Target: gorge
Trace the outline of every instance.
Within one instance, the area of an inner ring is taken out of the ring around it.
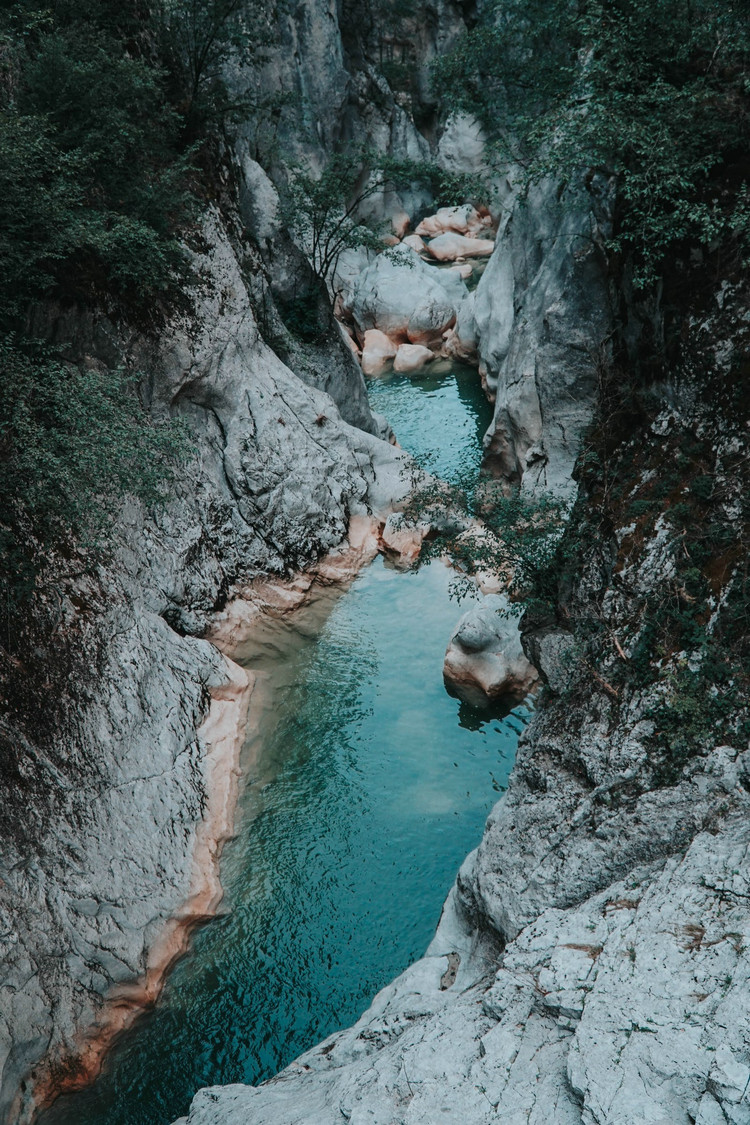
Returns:
[[[153,321],[119,297],[58,282],[36,296],[26,323],[81,377],[130,372],[151,420],[178,419],[190,447],[157,503],[126,487],[102,554],[82,536],[46,553],[25,609],[6,611],[0,739],[4,800],[0,821],[0,1119],[4,1125],[185,1122],[189,1125],[433,1125],[437,1122],[586,1125],[748,1125],[750,1116],[747,672],[748,287],[739,210],[748,148],[743,119],[684,207],[678,234],[632,206],[641,169],[597,152],[571,175],[547,155],[541,174],[526,178],[523,152],[510,160],[479,106],[447,97],[467,43],[487,44],[518,5],[332,3],[307,0],[260,10],[248,0],[216,60],[226,115],[204,129],[198,215],[180,236],[191,267],[177,301],[159,297]],[[573,87],[573,118],[557,118],[559,151],[598,116],[599,60],[634,100],[606,35],[611,27],[674,29],[709,95],[743,107],[744,38],[701,39],[718,15],[708,2],[681,14],[624,0],[606,7],[588,58],[589,95]],[[378,173],[373,152],[389,171],[324,279],[288,188],[304,167],[316,182],[349,153],[358,190]],[[416,478],[409,454],[474,498],[470,515],[410,509]],[[451,603],[448,586],[466,565],[479,602]],[[159,36],[128,31],[124,58],[147,58]],[[688,81],[647,55],[674,103]],[[496,613],[507,585],[520,604],[508,621]],[[668,198],[681,174],[647,170]],[[460,548],[484,538],[476,574]],[[558,520],[547,548],[537,534],[551,511]],[[539,676],[532,717],[520,701]],[[697,109],[691,132],[701,142],[708,129]],[[495,711],[474,706],[492,692]]]

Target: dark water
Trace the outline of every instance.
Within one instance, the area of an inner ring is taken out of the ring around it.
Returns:
[[[458,866],[480,837],[484,819],[506,782],[525,714],[522,708],[502,719],[469,709],[444,693],[441,674],[444,649],[460,610],[447,594],[451,575],[439,562],[412,574],[389,570],[379,558],[340,596],[327,595],[292,627],[269,626],[268,643],[249,648],[242,657],[260,676],[255,701],[261,727],[245,749],[246,787],[242,798],[239,833],[225,851],[222,867],[226,913],[197,932],[191,952],[173,971],[158,1006],[118,1042],[99,1081],[89,1091],[57,1102],[45,1125],[165,1125],[187,1111],[192,1094],[202,1085],[264,1080],[326,1034],[355,1020],[376,992],[426,949]],[[394,375],[372,387],[373,406],[388,415],[403,445],[420,453],[435,449],[435,467],[447,471],[462,457],[476,458],[476,433],[486,422],[486,405],[464,374],[448,374],[420,383]]]

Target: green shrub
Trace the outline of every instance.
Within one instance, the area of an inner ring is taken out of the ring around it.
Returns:
[[[0,578],[6,587],[4,600],[16,602],[29,592],[47,553],[73,540],[96,550],[118,510],[118,497],[128,492],[149,504],[162,497],[177,465],[189,449],[185,431],[175,422],[154,423],[140,406],[133,378],[112,370],[85,370],[59,361],[48,351],[12,338],[0,341]]]

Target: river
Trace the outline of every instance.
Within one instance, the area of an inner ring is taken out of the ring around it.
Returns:
[[[235,837],[225,849],[221,868],[225,897],[221,915],[197,931],[189,952],[174,969],[155,1010],[144,1014],[113,1048],[99,1080],[86,1091],[60,1099],[42,1118],[44,1125],[166,1125],[187,1111],[193,1092],[205,1085],[263,1081],[325,1035],[356,1020],[378,990],[424,952],[434,931],[443,902],[462,859],[478,843],[486,815],[505,786],[527,712],[521,706],[505,717],[464,706],[444,692],[441,670],[446,645],[461,608],[450,596],[451,573],[438,561],[413,572],[397,571],[378,558],[344,591],[324,593],[313,606],[249,644],[237,657],[256,673],[261,688],[250,705],[261,709],[243,753],[244,776]],[[479,465],[481,436],[491,416],[474,371],[446,368],[421,379],[392,375],[369,381],[372,405],[388,417],[402,445],[441,476]]]

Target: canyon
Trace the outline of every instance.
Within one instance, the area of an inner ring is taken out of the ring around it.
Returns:
[[[128,500],[117,521],[111,558],[89,574],[82,554],[53,573],[42,608],[77,653],[49,737],[35,739],[33,722],[12,727],[20,764],[0,822],[0,1122],[27,1125],[60,1096],[90,1084],[115,1042],[159,993],[195,930],[221,908],[220,853],[233,831],[241,747],[263,696],[254,676],[232,658],[268,617],[291,622],[323,588],[348,586],[377,553],[408,567],[426,534],[399,538],[398,512],[408,504],[410,481],[388,417],[371,410],[366,382],[392,370],[416,382],[455,363],[469,364],[493,406],[482,454],[485,473],[530,500],[549,491],[570,505],[579,534],[555,615],[530,607],[523,619],[498,617],[503,595],[488,589],[447,634],[446,683],[470,704],[542,688],[502,796],[459,871],[426,954],[383,989],[353,1026],[334,1032],[261,1085],[210,1086],[196,1093],[183,1125],[432,1124],[437,1121],[624,1125],[750,1123],[747,942],[749,749],[700,727],[701,751],[666,766],[654,749],[666,688],[636,677],[641,632],[651,594],[678,572],[680,544],[669,532],[667,510],[692,493],[692,467],[654,510],[651,489],[694,439],[727,521],[739,521],[747,435],[744,414],[717,394],[710,407],[697,389],[696,356],[706,382],[724,388],[748,339],[744,284],[715,281],[704,304],[685,297],[681,374],[612,439],[602,415],[618,320],[627,305],[626,344],[634,355],[649,330],[663,331],[665,309],[644,308],[614,284],[604,245],[611,234],[616,185],[599,174],[561,188],[552,176],[524,191],[518,167],[495,178],[490,206],[440,208],[422,185],[375,197],[392,245],[342,258],[336,284],[337,314],[323,337],[305,341],[284,325],[306,262],[283,213],[279,151],[322,168],[337,146],[356,136],[397,159],[434,160],[444,171],[474,173],[486,161],[482,129],[460,112],[441,118],[426,81],[431,61],[456,41],[467,23],[462,5],[428,0],[410,17],[416,79],[410,102],[388,87],[356,18],[321,0],[301,0],[279,16],[274,47],[254,71],[230,63],[229,86],[295,90],[272,145],[257,118],[241,123],[223,155],[224,194],[205,208],[194,264],[199,283],[155,338],[106,317],[50,309],[50,320],[77,342],[81,362],[146,371],[150,410],[184,419],[196,450],[167,504],[153,513]],[[610,528],[596,522],[596,492],[580,459],[595,427],[606,431],[595,473],[624,481]],[[587,614],[598,622],[602,657],[594,669],[573,624]],[[727,601],[737,559],[729,552],[713,578],[711,612]],[[664,654],[677,676],[699,658],[687,651]]]

